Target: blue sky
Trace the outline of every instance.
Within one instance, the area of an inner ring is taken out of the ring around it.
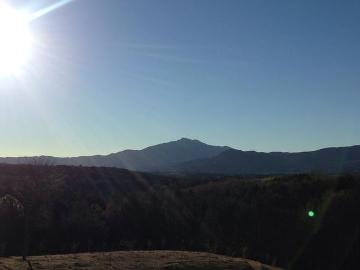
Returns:
[[[31,28],[37,42],[30,62],[20,78],[0,77],[0,156],[16,156],[45,154],[62,156],[104,154],[128,148],[138,149],[150,145],[183,137],[195,138],[211,144],[230,146],[245,150],[274,151],[301,151],[325,147],[360,144],[360,127],[358,123],[360,114],[360,32],[360,1],[211,0],[77,0],[32,22]],[[20,1],[15,1],[17,8],[33,12],[57,1]]]

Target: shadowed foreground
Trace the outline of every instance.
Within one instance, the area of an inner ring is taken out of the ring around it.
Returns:
[[[279,270],[279,268],[270,267],[254,261],[217,255],[208,253],[171,251],[131,251],[127,252],[123,251],[121,252],[95,253],[90,253],[63,255],[39,256],[29,258],[33,269],[68,270],[66,269],[83,270],[87,269],[92,270],[118,269],[130,270],[134,269],[145,270],[165,269],[170,270],[184,269],[205,270],[229,269],[238,270]],[[0,258],[0,270],[28,270],[29,266],[27,262],[23,262],[20,257],[11,257],[7,258]]]

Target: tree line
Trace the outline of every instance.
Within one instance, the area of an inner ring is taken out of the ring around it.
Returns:
[[[97,251],[164,249],[206,251],[249,258],[291,269],[353,269],[360,251],[360,177],[356,175],[346,175],[330,176],[314,174],[257,177],[253,176],[221,176],[201,175],[174,177],[132,172],[122,169],[55,166],[0,165],[0,256],[31,255]]]

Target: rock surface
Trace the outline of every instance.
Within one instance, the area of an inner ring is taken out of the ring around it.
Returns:
[[[213,254],[200,252],[164,251],[123,251],[119,252],[95,253],[90,253],[63,255],[56,255],[29,257],[32,269],[66,270],[70,269],[77,270],[103,270],[107,269],[130,270],[153,270],[157,269],[176,270],[218,270],[222,269],[243,270],[282,270],[279,268],[271,267],[255,261],[239,258],[235,258]],[[0,270],[26,270],[31,269],[27,262],[23,262],[20,257],[11,257],[7,258],[0,258]]]

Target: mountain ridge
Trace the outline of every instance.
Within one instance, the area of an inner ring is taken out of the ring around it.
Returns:
[[[236,149],[226,146],[216,146],[207,144],[195,139],[182,138],[178,140],[167,142],[147,147],[140,150],[134,150],[128,149],[106,155],[101,155],[70,157],[36,156],[34,157],[10,157],[0,158],[0,163],[15,164],[58,165],[107,167],[114,167],[137,171],[162,172],[231,174],[277,174],[319,172],[330,173],[353,172],[360,172],[360,145],[322,148],[317,150],[298,152],[282,152],[278,151],[268,152],[246,151]]]
[[[128,149],[106,155],[80,156],[74,157],[35,156],[31,157],[8,157],[0,158],[0,163],[15,164],[65,165],[86,166],[94,166],[115,167],[136,170],[150,171],[161,170],[166,167],[179,163],[197,159],[211,157],[231,148],[226,146],[213,146],[193,139],[181,138],[179,140],[163,143],[147,147],[140,150],[134,150]]]
[[[302,152],[266,152],[246,151],[231,149],[225,151],[214,157],[206,159],[200,159],[187,162],[178,165],[174,170],[191,173],[210,173],[233,174],[281,174],[304,173],[312,172],[331,173],[354,172],[360,172],[360,145],[355,145],[346,147],[335,147],[323,148],[318,150]]]

